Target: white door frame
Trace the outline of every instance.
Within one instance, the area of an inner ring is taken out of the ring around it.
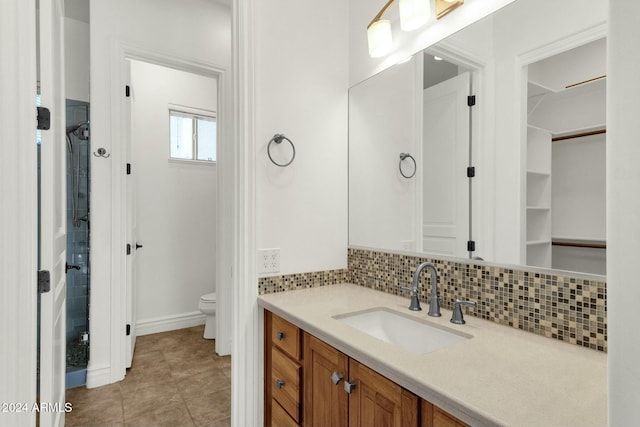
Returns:
[[[232,397],[231,420],[233,426],[263,426],[264,391],[262,386],[264,379],[262,331],[259,326],[262,312],[257,305],[258,290],[256,264],[256,189],[255,164],[256,150],[255,133],[254,24],[255,0],[233,0],[232,23],[232,55],[234,118],[233,151],[230,155],[236,168],[229,176],[233,181],[233,185],[227,187],[235,190],[231,197],[235,224],[233,230],[235,241],[232,264],[234,273],[232,280],[233,298]]]
[[[39,5],[39,62],[42,104],[51,110],[50,129],[42,132],[40,172],[41,176],[40,189],[40,269],[50,272],[50,291],[40,295],[40,364],[39,397],[42,403],[57,404],[61,407],[65,405],[66,343],[66,308],[67,290],[66,285],[67,207],[66,174],[67,142],[65,138],[65,125],[64,44],[64,0],[40,0]],[[64,411],[41,411],[39,415],[39,425],[46,427],[64,426],[65,415]]]
[[[111,378],[123,377],[126,370],[125,352],[126,346],[126,254],[124,250],[126,246],[126,187],[125,172],[126,154],[131,136],[130,121],[125,115],[130,113],[125,103],[124,89],[127,84],[126,60],[136,60],[218,79],[218,102],[219,138],[221,149],[218,172],[226,174],[218,182],[218,207],[230,204],[226,198],[232,189],[226,187],[229,173],[225,164],[229,162],[226,147],[233,144],[228,136],[232,117],[229,105],[227,69],[220,66],[151,50],[135,45],[114,41],[112,43],[111,63],[116,64],[111,71],[112,120],[109,126],[113,136],[111,153],[112,185],[114,190],[112,213],[112,268],[110,332],[111,344]],[[223,355],[230,353],[231,347],[231,281],[229,276],[232,269],[228,265],[229,237],[227,232],[216,243],[217,271],[217,329],[216,352]],[[229,223],[229,216],[218,215],[217,229],[234,229]]]
[[[35,1],[0,2],[0,63],[12,65],[2,69],[3,78],[0,82],[0,141],[2,154],[0,158],[0,259],[0,307],[4,320],[0,325],[0,402],[23,402],[34,404],[36,399],[37,311],[36,274],[37,264],[37,159],[35,115],[36,80],[36,12]],[[32,412],[14,412],[0,414],[0,426],[26,426],[35,425],[36,414]]]

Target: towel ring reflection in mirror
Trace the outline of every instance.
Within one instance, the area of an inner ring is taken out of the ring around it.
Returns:
[[[296,153],[295,151],[295,147],[292,141],[283,134],[275,134],[268,144],[267,149],[267,153],[269,158],[274,165],[281,167],[285,167],[289,165],[294,161]],[[286,163],[277,163],[273,158],[271,154],[271,147],[272,143],[280,144],[284,139],[291,145],[292,151],[292,155],[290,160]]]
[[[417,169],[417,165],[414,157],[408,153],[400,153],[399,169],[400,173],[404,178],[409,179],[415,176]],[[409,175],[405,174],[402,168],[403,162],[403,161],[408,158],[413,162],[413,172]]]

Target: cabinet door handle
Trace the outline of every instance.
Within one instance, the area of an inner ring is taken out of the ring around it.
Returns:
[[[277,339],[280,341],[284,340],[285,336],[285,333],[281,331],[278,331],[276,334]]]
[[[285,383],[283,380],[278,379],[277,378],[275,382],[276,388],[281,389],[284,387]]]
[[[348,394],[352,394],[356,387],[356,383],[355,382],[345,381],[344,384],[344,389]]]
[[[331,379],[333,384],[336,385],[343,379],[343,374],[338,372],[333,372]]]

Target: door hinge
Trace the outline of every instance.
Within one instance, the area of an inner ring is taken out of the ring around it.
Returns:
[[[467,242],[467,251],[471,252],[475,251],[475,241],[470,240],[470,241]]]
[[[131,244],[127,244],[126,247],[126,254],[129,255],[131,254]]]
[[[48,108],[42,107],[37,107],[37,129],[40,130],[49,130],[50,128],[50,111]]]
[[[50,276],[50,272],[46,270],[41,270],[37,272],[37,287],[40,294],[49,292],[51,288]]]
[[[126,336],[130,336],[131,334],[131,326],[132,325],[128,324],[126,326]]]
[[[467,176],[468,178],[472,178],[475,177],[475,167],[468,167],[467,170]]]
[[[131,175],[131,165],[132,164],[128,163],[126,165],[126,173],[127,175]]]
[[[476,105],[476,96],[474,95],[472,95],[467,97],[467,104],[470,108],[471,107],[475,105]]]
[[[126,97],[130,97],[130,87],[131,86],[127,85],[125,87],[125,95]]]

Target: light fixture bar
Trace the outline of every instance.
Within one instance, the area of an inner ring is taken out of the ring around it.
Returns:
[[[375,22],[379,21],[386,12],[396,0],[389,0],[383,7],[379,12],[368,25],[367,28],[368,30]]]
[[[441,19],[443,17],[447,14],[463,4],[464,4],[464,0],[436,0],[436,15],[437,19]]]

